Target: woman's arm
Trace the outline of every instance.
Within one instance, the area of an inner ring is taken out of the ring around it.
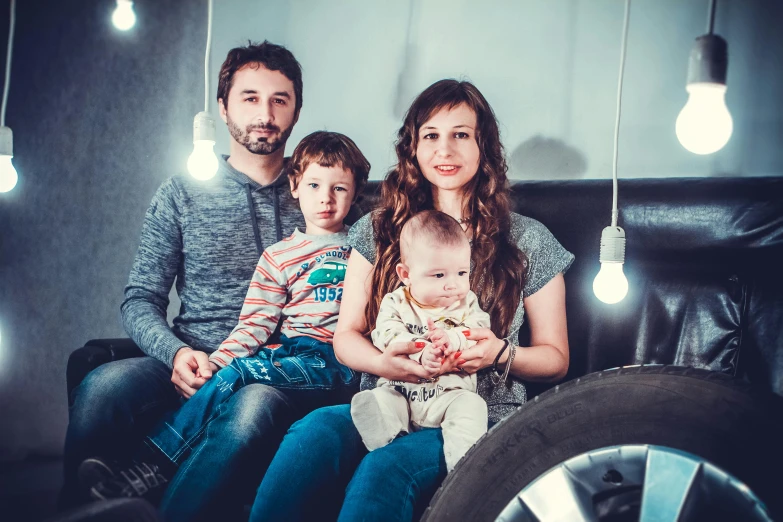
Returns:
[[[569,364],[569,348],[567,331],[564,278],[562,274],[558,274],[537,292],[524,299],[524,304],[531,335],[531,346],[518,349],[510,371],[514,375],[529,381],[552,382],[565,378]],[[504,365],[509,351],[507,350],[501,358]]]
[[[551,382],[561,380],[567,373],[569,362],[569,355],[565,303],[565,287],[563,275],[558,274],[534,294],[524,299],[524,305],[531,334],[531,346],[518,348],[509,373],[529,381]],[[472,329],[468,338],[479,342],[471,349],[463,352],[462,357],[466,362],[460,366],[468,372],[473,373],[492,364],[503,344],[488,328]],[[502,366],[507,362],[510,348],[503,353],[498,364]]]
[[[392,380],[399,380],[417,383],[419,379],[432,377],[430,373],[417,362],[410,359],[409,354],[421,351],[413,342],[392,343],[384,353],[380,351],[362,334],[366,330],[365,309],[372,294],[371,282],[372,266],[363,256],[354,250],[349,258],[344,282],[342,299],[333,343],[336,357],[339,361],[355,370],[380,376]]]

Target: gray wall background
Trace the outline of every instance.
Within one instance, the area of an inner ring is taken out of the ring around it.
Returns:
[[[61,452],[67,417],[65,366],[69,353],[91,338],[123,336],[118,310],[146,207],[157,186],[168,176],[182,171],[191,148],[192,117],[202,108],[206,2],[201,0],[136,0],[137,26],[128,34],[117,33],[109,22],[114,0],[19,0],[7,125],[15,131],[15,163],[21,179],[13,192],[0,195],[0,461]],[[287,150],[313,130],[330,129],[351,135],[373,163],[372,179],[380,179],[394,162],[392,143],[404,111],[419,91],[444,76],[470,79],[483,91],[498,115],[514,179],[611,178],[613,124],[623,9],[622,0],[373,0],[277,0],[216,0],[211,70],[213,80],[228,49],[248,41],[268,39],[288,46],[304,66],[304,109]],[[694,176],[783,176],[783,34],[777,27],[783,16],[783,2],[776,0],[720,0],[715,31],[728,40],[730,56],[727,103],[734,119],[734,134],[726,148],[706,158],[686,152],[675,139],[674,122],[687,97],[684,86],[688,55],[694,38],[705,31],[707,0],[633,0],[631,14],[620,141],[619,177]],[[7,0],[0,0],[0,43],[7,39]],[[218,150],[227,151],[228,133],[219,122]]]

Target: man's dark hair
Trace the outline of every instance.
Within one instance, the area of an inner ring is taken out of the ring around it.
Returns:
[[[255,44],[250,40],[247,46],[231,49],[221,67],[218,84],[217,95],[218,102],[227,107],[229,93],[232,86],[235,73],[244,66],[249,65],[255,67],[259,64],[272,71],[279,71],[293,83],[295,96],[295,114],[299,114],[302,104],[302,94],[303,86],[301,66],[290,51],[282,46],[271,43],[265,40],[262,44]]]

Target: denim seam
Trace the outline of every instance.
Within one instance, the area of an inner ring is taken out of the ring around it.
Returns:
[[[167,489],[167,493],[170,491],[174,491],[181,481],[186,473],[187,472],[198,455],[204,448],[208,442],[209,436],[209,426],[208,424],[205,430],[205,439],[198,449],[187,459],[184,466],[179,469],[175,476],[176,480],[171,483]],[[222,404],[218,409],[222,408]]]
[[[298,355],[293,357],[289,357],[290,362],[299,368],[304,378],[308,385],[313,385],[312,381],[309,376],[307,371],[305,369],[303,364],[301,364],[301,360]]]
[[[183,439],[183,445],[179,451],[177,451],[172,461],[176,463],[188,449],[192,449],[193,444],[191,444],[205,433],[209,426],[223,411],[223,407],[225,403],[222,403],[218,406],[216,411],[193,436],[186,440]]]
[[[195,435],[191,437],[187,440],[175,429],[168,423],[164,425],[180,439],[181,443],[178,450],[171,456],[164,452],[169,458],[172,462],[176,463],[181,456],[187,449],[191,448],[191,441],[193,441],[195,437],[199,436],[203,431],[203,429],[199,430]]]
[[[409,481],[408,489],[406,492],[406,498],[411,496],[411,492],[413,488],[415,481],[415,477],[423,473],[439,469],[439,466],[433,466],[419,471],[413,475],[409,474],[409,478],[410,482]],[[399,520],[404,520],[403,516],[404,514],[405,504],[403,504],[402,509]],[[415,512],[415,502],[413,508]]]

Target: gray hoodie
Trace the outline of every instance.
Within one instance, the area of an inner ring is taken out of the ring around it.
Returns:
[[[234,168],[222,156],[217,175],[208,182],[198,181],[188,176],[175,176],[164,182],[155,195],[146,214],[139,247],[129,278],[121,311],[125,331],[145,353],[171,366],[176,351],[184,345],[207,352],[213,352],[236,326],[254,269],[264,249],[286,237],[305,223],[298,204],[290,193],[287,177],[283,172],[270,184],[262,186]],[[172,329],[167,322],[168,294],[175,279],[181,306]]]

